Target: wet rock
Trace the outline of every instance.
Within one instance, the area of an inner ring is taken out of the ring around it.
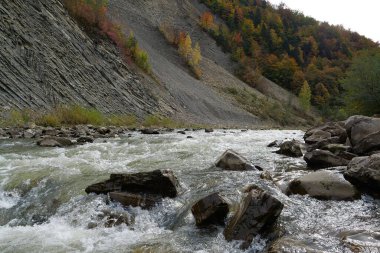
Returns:
[[[302,149],[303,144],[301,142],[294,140],[290,141],[286,141],[280,144],[280,149],[275,153],[293,157],[301,157],[303,156]]]
[[[376,252],[380,252],[380,231],[365,231],[361,230],[363,231],[349,231],[341,233],[341,238],[346,247],[352,252],[370,252],[368,253]]]
[[[177,133],[185,135],[187,133],[184,131],[177,131]]]
[[[349,160],[345,159],[334,154],[329,151],[316,149],[312,151],[305,154],[304,159],[310,168],[325,168],[329,167],[346,166],[349,162]]]
[[[243,248],[247,248],[257,234],[264,235],[270,233],[283,208],[283,204],[278,200],[265,191],[253,185],[250,190],[243,198],[238,209],[227,225],[224,231],[224,236],[227,241],[236,240],[241,240],[245,242],[242,246]]]
[[[94,142],[94,138],[89,136],[81,136],[83,137],[79,137],[77,140],[77,143],[81,144],[88,143],[92,143]]]
[[[352,200],[357,199],[361,196],[357,190],[350,182],[346,181],[341,173],[332,171],[322,170],[305,175],[299,178],[292,181],[289,185],[287,193],[290,195],[295,194],[305,195],[307,194],[311,197],[324,200]]]
[[[230,149],[226,151],[225,151],[219,159],[215,162],[215,166],[221,168],[225,170],[232,170],[239,171],[252,170],[256,170],[255,166],[251,163],[245,158],[236,152]]]
[[[265,180],[272,181],[273,183],[273,178],[270,172],[265,170],[266,171],[264,171],[260,174],[260,178]]]
[[[214,132],[214,129],[210,128],[206,128],[205,131],[206,133],[210,133]]]
[[[225,200],[217,193],[214,193],[200,200],[196,204],[192,206],[191,211],[194,216],[196,221],[196,225],[200,227],[207,226],[213,224],[220,225],[224,224],[225,219],[229,211],[229,207]]]
[[[347,169],[344,173],[345,178],[352,183],[357,186],[361,189],[373,195],[378,198],[380,198],[380,154],[376,154],[366,157],[359,157],[352,159],[350,163],[348,164]]]
[[[111,174],[110,179],[103,182],[97,183],[89,186],[85,189],[86,193],[106,194],[110,192],[119,192],[142,193],[147,193],[160,195],[162,197],[170,197],[172,198],[177,196],[179,184],[176,178],[171,170],[156,170],[149,172],[143,172],[131,174]]]
[[[380,131],[373,133],[368,135],[360,140],[357,144],[353,146],[353,151],[355,154],[359,154],[361,155],[376,151],[380,150]]]
[[[37,141],[37,145],[43,147],[63,147],[72,146],[73,144],[73,142],[69,139],[58,137],[48,137]]]
[[[143,129],[140,131],[142,134],[153,135],[158,135],[159,133],[159,131],[158,130],[150,129]]]
[[[195,137],[191,136],[187,136],[187,139],[193,139]]]
[[[272,142],[267,145],[267,147],[279,147],[282,142],[283,141],[276,140]]]
[[[317,247],[313,247],[313,245],[310,245],[310,242],[305,242],[301,241],[288,237],[281,237],[275,241],[269,246],[268,253],[302,253],[322,253],[325,251],[317,249]]]
[[[160,195],[152,194],[130,193],[132,192],[109,192],[109,197],[110,195],[111,200],[116,201],[120,203],[125,206],[141,207],[141,208],[145,209],[149,209],[153,207],[159,202],[160,202],[162,198]]]

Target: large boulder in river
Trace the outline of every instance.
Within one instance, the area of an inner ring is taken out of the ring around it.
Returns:
[[[361,155],[376,151],[380,151],[380,131],[376,131],[378,132],[375,132],[366,136],[362,139],[355,145],[352,147],[354,153]]]
[[[345,178],[355,185],[357,185],[359,188],[372,194],[376,197],[380,198],[380,154],[375,154],[368,157],[359,157],[352,159],[350,163],[348,164],[347,169],[344,173]]]
[[[234,151],[230,149],[223,153],[219,159],[215,162],[215,166],[221,168],[225,170],[233,170],[237,171],[254,170],[256,169],[254,165],[241,155]]]
[[[308,195],[315,198],[319,199],[328,200],[351,200],[359,198],[361,196],[357,190],[350,182],[346,181],[341,173],[333,171],[322,170],[316,172],[310,173],[292,181],[289,185],[287,192],[289,194],[293,194]]]
[[[238,209],[227,225],[224,231],[224,236],[227,241],[236,240],[244,241],[243,248],[247,248],[250,244],[255,236],[259,235],[265,235],[271,233],[273,227],[283,208],[283,204],[278,200],[265,191],[256,186],[252,186],[243,198]]]
[[[268,251],[266,252],[271,253],[324,253],[324,251],[320,250],[318,250],[316,246],[312,245],[309,240],[305,241],[301,241],[287,236],[286,237],[282,237],[273,242],[269,247]]]
[[[373,134],[380,131],[380,118],[373,118],[364,116],[360,116],[356,115],[358,116],[353,116],[349,118],[345,121],[345,127],[348,134],[348,136],[353,147],[360,143],[363,139],[369,135]]]
[[[196,221],[196,225],[200,227],[206,226],[212,224],[220,225],[224,224],[224,221],[229,211],[229,207],[226,201],[217,193],[212,194],[207,196],[203,198],[193,205],[191,209],[192,213],[194,216]]]
[[[280,144],[279,148],[281,148],[275,153],[293,157],[301,157],[303,156],[303,152],[302,151],[303,145],[300,141],[294,140],[290,141],[286,141]]]
[[[37,141],[37,145],[43,147],[65,147],[73,145],[74,143],[69,139],[61,137],[48,137]]]
[[[168,197],[172,198],[177,196],[179,183],[171,170],[157,170],[149,172],[143,172],[131,174],[111,174],[110,179],[103,182],[97,183],[89,186],[85,189],[86,193],[106,194],[110,192],[125,192],[136,193],[151,194],[158,195],[162,197]]]
[[[307,131],[304,136],[304,139],[307,144],[314,144],[323,140],[326,140],[332,138],[337,141],[334,143],[345,143],[345,142],[347,138],[347,133],[345,128],[344,127],[344,122],[329,122],[319,126],[315,127]]]
[[[329,151],[316,149],[305,154],[304,159],[310,168],[325,168],[329,167],[346,166],[349,162],[349,160],[342,157],[336,155]]]

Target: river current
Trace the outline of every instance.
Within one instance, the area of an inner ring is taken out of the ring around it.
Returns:
[[[282,234],[322,252],[350,252],[342,240],[342,235],[360,231],[374,232],[380,229],[380,202],[366,195],[355,201],[322,201],[300,195],[286,196],[271,182],[260,179],[260,173],[252,171],[242,172],[222,171],[212,165],[225,150],[232,148],[254,163],[270,171],[274,179],[280,186],[299,176],[310,172],[302,158],[289,158],[272,152],[277,148],[268,148],[267,144],[274,140],[293,139],[302,140],[303,131],[292,131],[268,130],[262,131],[218,130],[213,133],[206,133],[202,131],[190,132],[186,135],[169,133],[153,136],[132,133],[132,137],[124,136],[114,139],[99,139],[90,144],[66,148],[38,148],[33,140],[0,140],[0,252],[203,252],[241,252],[238,242],[225,242],[222,227],[213,227],[206,229],[197,229],[190,209],[192,204],[201,197],[213,192],[218,192],[230,202],[233,212],[240,199],[242,190],[246,185],[254,183],[264,188],[285,204],[284,208],[278,222],[278,228]],[[84,191],[86,186],[107,179],[110,173],[128,173],[169,168],[173,170],[181,185],[181,194],[177,198],[165,200],[151,210],[142,210],[138,208],[124,208],[118,204],[109,201],[106,196],[87,195]],[[105,218],[110,212],[127,217],[132,221],[130,225],[123,224],[112,227],[105,226]],[[262,252],[267,244],[265,239],[257,237],[246,252]],[[187,138],[188,134],[195,138]]]

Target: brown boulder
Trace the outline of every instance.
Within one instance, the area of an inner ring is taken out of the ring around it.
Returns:
[[[120,203],[125,206],[141,207],[141,208],[145,209],[149,209],[156,205],[157,203],[161,201],[162,197],[160,195],[150,194],[131,193],[127,192],[110,192],[109,195],[111,199],[111,200],[116,201]]]
[[[380,150],[380,131],[373,133],[368,135],[359,141],[357,144],[353,146],[353,151],[355,154],[359,154],[361,155],[376,151]]]
[[[304,159],[310,168],[325,168],[329,167],[346,166],[349,162],[349,160],[345,159],[334,154],[329,151],[316,149],[312,151],[305,154]]]
[[[345,121],[345,127],[352,146],[355,146],[367,136],[369,135],[380,131],[380,119],[378,118],[373,118],[364,116],[360,116],[356,115],[349,118]]]
[[[217,193],[214,193],[200,200],[194,205],[192,207],[191,211],[194,216],[196,221],[196,225],[200,227],[206,226],[212,224],[222,225],[229,211],[229,207],[225,200]]]
[[[303,152],[302,151],[303,145],[301,142],[294,140],[290,141],[286,141],[280,144],[280,149],[275,153],[293,157],[301,157],[303,156]]]

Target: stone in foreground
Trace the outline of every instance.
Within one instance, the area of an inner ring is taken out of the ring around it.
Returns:
[[[323,253],[324,251],[318,249],[312,245],[311,245],[310,241],[308,241],[304,242],[287,236],[278,239],[272,243],[267,252],[270,253],[299,253]]]
[[[302,143],[298,141],[294,140],[290,141],[286,141],[280,144],[280,149],[275,153],[293,157],[301,157],[303,156],[302,149]]]
[[[226,217],[229,211],[229,207],[225,200],[217,193],[214,193],[200,200],[192,207],[191,211],[194,216],[198,227],[202,227],[214,224],[217,225],[223,225]]]
[[[168,197],[172,198],[177,196],[179,183],[171,170],[155,170],[155,171],[130,174],[111,174],[110,179],[103,182],[97,183],[89,186],[85,189],[86,193],[106,194],[110,192],[119,192],[142,193],[154,194],[159,195],[162,197]]]
[[[289,185],[287,193],[290,194],[296,194],[305,195],[307,194],[311,197],[324,200],[351,200],[358,199],[360,195],[356,188],[349,182],[344,179],[343,175],[338,172],[323,170],[311,173],[310,173],[292,181]]]
[[[304,159],[310,168],[324,168],[342,166],[346,166],[349,162],[350,161],[342,157],[340,157],[326,150],[321,150],[317,149],[312,151],[305,154]]]
[[[256,170],[255,166],[252,164],[245,158],[236,152],[232,150],[228,150],[223,153],[221,157],[216,161],[215,166],[223,169],[226,170],[242,171],[249,170]]]
[[[345,178],[352,183],[357,186],[361,189],[373,195],[378,198],[380,198],[380,154],[376,154],[371,156],[365,157],[358,157],[353,159],[348,165],[347,169],[344,174]]]
[[[252,186],[243,198],[238,209],[233,217],[228,223],[224,231],[224,236],[227,241],[238,240],[244,241],[243,248],[247,248],[255,236],[260,234],[263,235],[270,233],[283,208],[283,204],[278,200],[265,191],[256,186]]]

